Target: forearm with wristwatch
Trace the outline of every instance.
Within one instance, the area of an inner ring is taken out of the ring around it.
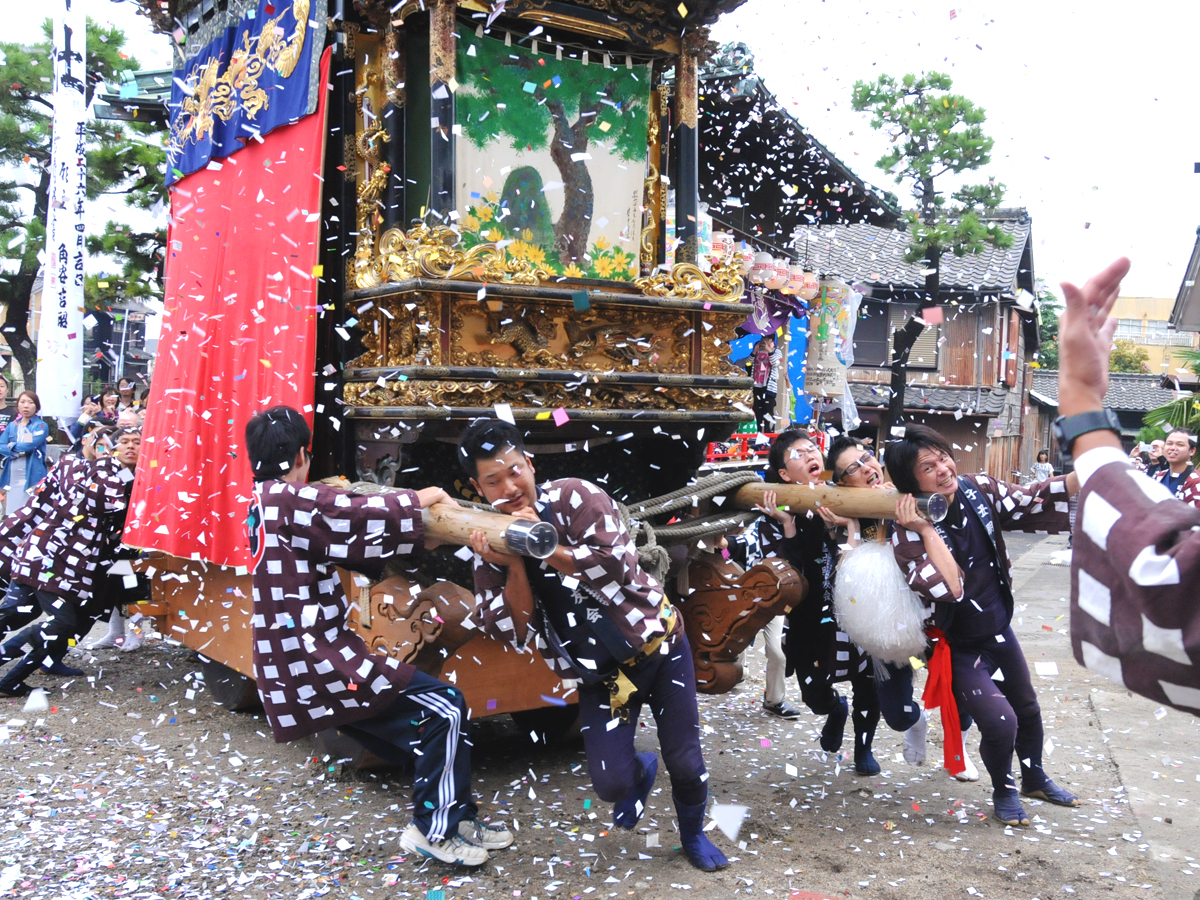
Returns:
[[[1120,440],[1120,423],[1116,413],[1104,407],[1096,397],[1078,396],[1071,391],[1060,389],[1059,401],[1060,417],[1053,423],[1053,431],[1065,462],[1075,461],[1078,472],[1078,459],[1089,451],[1100,448],[1110,448],[1123,455],[1123,449]]]

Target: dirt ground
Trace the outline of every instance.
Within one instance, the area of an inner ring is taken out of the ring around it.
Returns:
[[[519,898],[523,900],[755,895],[903,898],[982,897],[1178,897],[1164,889],[1093,708],[1092,677],[1072,662],[1065,632],[1066,569],[1042,566],[1019,595],[1019,633],[1030,659],[1056,661],[1060,675],[1036,679],[1053,748],[1046,767],[1085,801],[1073,811],[1027,800],[1032,826],[1009,829],[991,819],[989,788],[952,781],[940,767],[940,726],[934,714],[927,766],[912,768],[900,756],[901,736],[881,726],[875,743],[883,774],[860,779],[842,759],[820,753],[815,740],[821,721],[810,714],[785,722],[761,712],[762,654],[751,651],[748,678],[734,694],[700,699],[705,751],[715,801],[749,807],[736,841],[709,832],[733,862],[726,871],[707,875],[692,868],[680,854],[666,775],[661,775],[640,828],[633,833],[610,830],[612,810],[592,793],[580,742],[537,746],[506,717],[477,722],[473,731],[475,784],[483,816],[510,822],[518,842],[473,872],[397,855],[399,833],[408,821],[408,778],[402,771],[353,776],[331,759],[315,759],[308,744],[276,745],[261,715],[230,713],[211,702],[193,652],[158,641],[132,653],[74,651],[68,661],[89,671],[86,677],[63,681],[42,677],[52,709],[25,713],[23,701],[4,701],[0,716],[0,896],[64,898],[241,896],[298,900],[315,897]],[[656,746],[654,722],[643,715],[639,750]]]

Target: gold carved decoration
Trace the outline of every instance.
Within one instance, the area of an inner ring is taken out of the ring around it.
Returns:
[[[363,123],[355,141],[355,152],[367,165],[367,178],[357,186],[356,219],[357,231],[355,261],[356,270],[369,266],[374,251],[376,230],[383,219],[377,207],[386,187],[390,169],[384,159],[384,144],[390,140],[384,126],[367,124],[380,121],[371,110],[369,92],[383,81],[383,74],[376,67],[364,70],[363,78],[356,91],[356,106]]]
[[[202,141],[212,133],[216,118],[228,123],[240,105],[251,120],[270,103],[268,95],[257,83],[265,70],[272,70],[285,79],[291,76],[299,60],[308,28],[310,0],[293,0],[291,11],[295,20],[295,29],[290,37],[285,37],[283,28],[278,25],[285,12],[266,21],[258,35],[243,34],[243,46],[236,50],[223,69],[220,59],[212,59],[198,69],[194,82],[189,77],[188,90],[182,100],[181,112],[172,124],[168,150],[178,154],[185,143]]]
[[[659,310],[642,310],[625,307],[591,311],[581,314],[565,304],[535,309],[527,306],[522,310],[506,305],[496,312],[475,301],[455,302],[451,312],[451,366],[509,367],[521,363],[568,371],[613,371],[670,374],[691,372],[692,316]],[[487,347],[504,345],[512,349],[512,356],[503,356]],[[468,321],[483,318],[483,331]]]
[[[701,372],[706,375],[727,376],[745,376],[745,370],[731,364],[728,359],[730,342],[736,337],[736,329],[744,320],[730,316],[720,316],[705,320],[713,327],[700,333],[701,351]]]
[[[634,283],[641,291],[650,296],[726,302],[737,302],[743,297],[745,285],[742,278],[731,265],[719,261],[714,263],[710,273],[705,273],[694,263],[680,263],[674,266],[670,274],[661,273],[636,279]]]
[[[676,96],[676,104],[677,124],[695,130],[698,124],[698,75],[699,55],[703,47],[703,40],[697,41],[697,32],[690,31],[684,37],[683,46],[677,63]]]
[[[455,0],[432,0],[429,19],[430,70],[429,76],[431,87],[454,83],[456,73],[455,18],[456,4]]]
[[[644,182],[644,201],[646,224],[642,231],[640,248],[642,272],[646,275],[657,266],[658,239],[665,219],[666,188],[661,179],[662,145],[661,137],[662,121],[668,110],[668,85],[660,84],[652,97],[648,112],[648,128],[646,176]]]
[[[360,304],[356,307],[365,353],[350,363],[350,367],[391,367],[405,365],[441,365],[441,345],[436,327],[430,320],[428,310],[422,295],[408,295],[404,297],[386,297]]]
[[[508,403],[520,408],[552,409],[560,406],[569,409],[588,409],[657,410],[661,411],[731,409],[734,403],[750,404],[750,391],[723,388],[660,387],[607,384],[567,384],[532,381],[525,382],[431,381],[388,381],[386,387],[367,383],[349,383],[344,386],[344,398],[347,404],[360,407],[444,406],[462,408],[490,407],[497,403]]]
[[[390,229],[380,237],[378,252],[372,260],[356,260],[355,287],[364,288],[421,277],[532,285],[536,285],[553,277],[546,269],[508,255],[505,249],[493,243],[480,244],[466,251],[457,248],[458,234],[444,226],[429,227],[419,223],[406,233],[397,228]]]

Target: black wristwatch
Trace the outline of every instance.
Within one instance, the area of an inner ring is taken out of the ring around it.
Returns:
[[[1064,462],[1071,462],[1074,442],[1081,436],[1090,432],[1101,430],[1109,430],[1120,436],[1121,430],[1120,422],[1116,413],[1109,409],[1085,412],[1068,418],[1061,416],[1053,422],[1053,432],[1061,451]]]

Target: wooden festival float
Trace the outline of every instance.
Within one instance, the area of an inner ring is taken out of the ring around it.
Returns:
[[[135,496],[140,525],[126,540],[149,550],[159,630],[203,655],[210,692],[233,709],[253,706],[250,575],[215,546],[237,547],[238,505],[250,487],[239,431],[249,413],[281,401],[314,413],[314,478],[343,478],[365,490],[442,485],[465,501],[477,500],[456,464],[454,442],[471,418],[505,414],[527,432],[539,479],[571,474],[593,479],[627,505],[643,557],[661,574],[684,616],[702,692],[727,692],[742,676],[738,657],[766,621],[802,600],[806,583],[792,567],[775,559],[745,572],[713,551],[713,530],[750,521],[719,498],[737,488],[690,489],[707,445],[752,419],[750,378],[727,361],[728,344],[747,315],[738,268],[701,252],[705,219],[698,200],[698,63],[710,46],[706,27],[743,0],[353,0],[140,0],[155,27],[176,37],[176,86],[170,109],[172,220],[167,277],[168,311]],[[460,686],[475,717],[510,712],[549,732],[564,724],[572,698],[536,653],[523,655],[469,627],[471,568],[449,548],[424,555],[417,580],[391,570],[341,573],[353,605],[350,621],[371,647]],[[257,239],[270,262],[240,296],[227,281],[243,275],[226,260],[220,286],[192,270],[235,252],[257,254]],[[282,128],[260,134],[269,105],[293,101],[307,86],[310,104]],[[241,122],[234,153],[191,160],[196,146]],[[207,374],[213,354],[257,340],[253,350]],[[188,469],[187,451],[206,478],[183,490],[171,478]],[[299,133],[323,115],[307,141],[281,150],[282,132]],[[317,162],[309,173],[282,170],[315,149]],[[237,237],[259,218],[261,238]],[[639,508],[648,497],[671,492],[679,496]],[[224,236],[203,217],[224,214]]]

